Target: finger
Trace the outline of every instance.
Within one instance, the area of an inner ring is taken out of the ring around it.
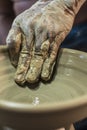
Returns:
[[[48,52],[50,44],[49,40],[46,40],[46,41],[42,43],[41,48],[41,52],[36,52],[34,56],[31,61],[30,66],[30,68],[27,74],[26,78],[27,82],[32,83],[34,83],[38,81],[40,76],[43,64],[44,61],[48,55]]]
[[[43,59],[42,56],[38,55],[35,55],[32,59],[31,61],[29,70],[26,77],[27,82],[32,83],[34,83],[38,81],[39,79],[39,78],[41,71],[43,63]]]
[[[49,56],[44,62],[42,70],[41,77],[42,79],[47,81],[48,80],[50,79],[52,74],[53,70],[55,64],[58,51],[59,47],[61,43],[64,39],[65,37],[65,33],[62,33],[56,36],[54,41],[52,42],[50,48],[50,52]]]
[[[22,34],[21,29],[15,26],[14,28],[13,26],[11,30],[10,30],[6,40],[7,46],[8,44],[10,58],[11,62],[14,66],[17,66],[18,62],[20,49],[21,43],[21,38]]]
[[[38,34],[39,32],[36,33],[36,37],[35,42],[36,42],[35,47],[34,55],[31,60],[30,67],[26,77],[27,82],[32,83],[34,83],[38,81],[41,73],[43,62],[46,56],[47,49],[46,51],[47,48],[45,48],[46,41],[45,43],[43,41],[45,41],[46,37],[47,36],[45,31],[41,32],[43,33]],[[43,45],[43,46],[40,45],[42,44]],[[43,44],[41,43],[43,43],[45,44]]]
[[[43,56],[44,60],[45,59],[47,58],[49,54],[49,50],[50,44],[49,40],[46,40],[46,41],[42,43],[41,48],[41,52]]]
[[[26,79],[25,79],[27,72],[29,68],[30,63],[32,55],[33,45],[33,36],[31,36],[31,35],[30,33],[29,37],[30,39],[25,40],[27,39],[25,38],[27,37],[23,36],[22,49],[20,55],[19,61],[16,74],[15,75],[15,80],[18,84],[23,85],[25,83]],[[30,37],[30,36],[32,37],[30,38]]]

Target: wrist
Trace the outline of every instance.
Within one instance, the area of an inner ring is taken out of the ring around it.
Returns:
[[[68,8],[74,12],[74,14],[77,14],[81,7],[86,1],[87,0],[71,0],[73,1],[69,0],[63,0],[65,4],[67,7]]]
[[[41,2],[46,2],[51,3],[50,6],[54,6],[56,9],[59,8],[64,9],[64,10],[69,12],[69,13],[74,15],[75,16],[78,12],[81,7],[86,1],[87,0],[38,0]]]

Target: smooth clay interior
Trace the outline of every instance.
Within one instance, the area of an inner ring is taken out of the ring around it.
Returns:
[[[31,85],[32,84],[28,84],[23,87],[17,85],[14,81],[14,75],[16,71],[16,70],[11,64],[9,59],[8,52],[6,47],[1,46],[0,49],[0,100],[3,101],[7,101],[15,103],[15,102],[18,103],[29,104],[34,106],[44,104],[58,102],[56,103],[60,103],[71,100],[74,100],[82,96],[83,96],[87,95],[87,55],[86,53],[74,50],[66,49],[62,49],[60,50],[57,62],[52,79],[52,81],[45,83],[41,81],[37,84]]]

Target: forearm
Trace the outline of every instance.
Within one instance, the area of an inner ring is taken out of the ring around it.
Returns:
[[[38,0],[41,2],[47,2],[48,1],[54,3],[57,7],[57,3],[60,7],[60,5],[65,6],[70,10],[73,12],[75,13],[73,14],[77,14],[82,5],[87,1],[85,0]]]
[[[66,6],[72,9],[75,14],[77,14],[82,5],[87,1],[85,0],[63,0]]]

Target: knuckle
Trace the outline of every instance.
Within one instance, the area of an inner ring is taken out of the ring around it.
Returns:
[[[44,27],[40,26],[36,28],[36,32],[37,34],[41,34],[43,32],[43,28]]]

